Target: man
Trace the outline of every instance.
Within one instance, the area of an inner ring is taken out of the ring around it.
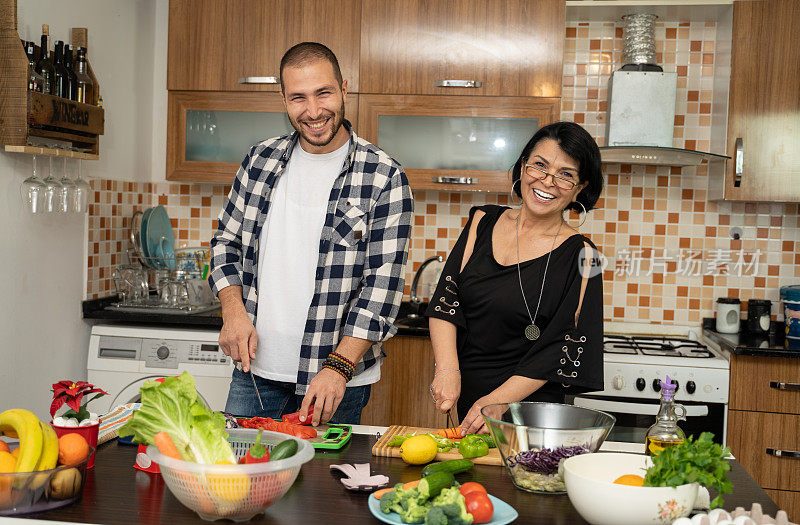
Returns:
[[[226,410],[237,415],[274,417],[300,410],[303,422],[313,406],[312,425],[330,421],[357,424],[369,397],[370,385],[379,379],[383,342],[397,331],[393,325],[403,293],[403,274],[414,206],[407,178],[399,164],[378,148],[356,136],[344,115],[347,87],[334,54],[322,44],[305,42],[290,48],[280,62],[281,93],[294,133],[252,146],[236,176],[211,243],[212,252],[210,282],[222,305],[223,326],[219,340],[222,350],[242,366],[233,373]]]

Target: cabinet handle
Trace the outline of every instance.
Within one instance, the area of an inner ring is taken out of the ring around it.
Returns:
[[[785,457],[789,458],[800,459],[800,451],[789,451],[770,448],[766,448],[766,454],[776,457]]]
[[[473,88],[479,88],[483,85],[481,81],[473,80],[443,80],[439,81],[434,82],[435,87],[450,87]]]
[[[769,383],[770,388],[787,391],[800,391],[800,383],[792,383],[771,381]]]
[[[736,187],[740,187],[743,174],[743,140],[741,137],[737,137],[735,144],[735,162],[734,185]]]
[[[261,76],[259,77],[243,77],[239,78],[238,83],[243,84],[279,84],[280,82],[279,77],[271,76]]]
[[[464,184],[478,184],[478,178],[464,177],[432,177],[432,181],[436,183],[441,183]]]

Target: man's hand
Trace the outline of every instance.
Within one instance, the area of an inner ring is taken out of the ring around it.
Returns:
[[[250,361],[255,357],[258,341],[257,333],[245,310],[241,296],[241,286],[231,286],[220,291],[218,295],[222,305],[223,326],[220,333],[219,340],[220,347],[225,354],[231,357],[233,361],[242,361],[242,371],[248,372],[250,368]]]
[[[312,419],[312,426],[317,426],[321,423],[327,423],[332,417],[344,396],[346,388],[346,379],[337,372],[328,368],[322,368],[311,381],[306,394],[302,402],[299,414],[299,421],[304,422],[308,416],[308,410],[313,402],[314,408]]]
[[[485,434],[489,432],[484,419],[481,413],[481,409],[488,405],[495,405],[487,411],[487,415],[494,419],[499,419],[508,408],[507,404],[497,405],[495,400],[488,394],[475,402],[461,422],[462,435],[472,434],[476,433]]]

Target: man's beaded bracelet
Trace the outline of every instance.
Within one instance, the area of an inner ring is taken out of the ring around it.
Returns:
[[[345,363],[349,365],[354,369],[355,369],[355,363],[350,360],[339,353],[335,351],[330,354],[330,355],[341,360]]]
[[[355,365],[350,361],[338,354],[333,353],[328,356],[327,360],[332,360],[337,362],[343,365],[349,369],[353,374],[355,371]]]
[[[349,381],[349,380],[346,374],[342,371],[334,366],[333,366],[326,362],[326,363],[323,364],[323,368],[328,368],[332,370],[333,370],[340,375],[347,381]]]
[[[326,367],[332,368],[338,371],[349,381],[353,376],[353,370],[347,365],[335,359],[327,358],[323,366],[328,366]]]

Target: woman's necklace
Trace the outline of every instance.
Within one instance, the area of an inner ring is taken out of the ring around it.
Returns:
[[[517,256],[517,268],[521,294],[530,320],[530,325],[526,326],[524,332],[526,338],[532,341],[536,341],[540,337],[541,331],[534,321],[538,314],[546,278],[546,274],[549,266],[549,261],[557,239],[564,221],[561,221],[555,235],[551,249],[547,257],[539,296],[536,307],[536,311],[532,317],[524,291],[521,277],[519,247],[519,236],[518,234],[520,212],[517,216],[515,226],[515,232]]]

